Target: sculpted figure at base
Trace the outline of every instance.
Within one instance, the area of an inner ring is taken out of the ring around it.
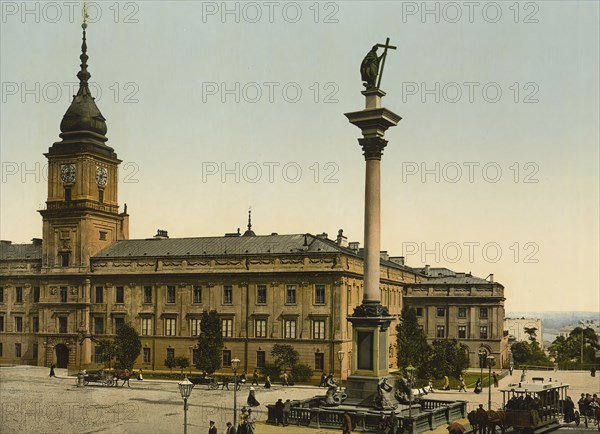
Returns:
[[[394,401],[393,386],[388,383],[386,378],[382,378],[378,384],[377,395],[375,399],[375,406],[380,409],[386,409],[395,408],[396,404]]]
[[[323,405],[331,406],[338,405],[346,399],[347,394],[343,392],[338,392],[338,385],[333,376],[334,375],[330,373],[326,380],[327,391],[325,396],[325,400],[323,401]]]

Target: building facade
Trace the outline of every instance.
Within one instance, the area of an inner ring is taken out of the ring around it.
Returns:
[[[525,328],[536,328],[536,338],[542,349],[544,348],[543,337],[543,323],[541,319],[537,318],[505,318],[505,328],[508,333],[508,338],[510,346],[513,342],[529,341],[529,336],[524,332]]]
[[[98,354],[97,340],[113,336],[120,324],[131,323],[141,335],[142,351],[135,366],[146,369],[163,369],[167,355],[192,357],[201,326],[200,315],[204,310],[216,310],[220,316],[224,339],[223,364],[226,370],[232,358],[239,358],[248,372],[271,361],[270,351],[275,343],[290,343],[300,352],[301,362],[313,367],[316,375],[324,371],[347,377],[351,352],[351,325],[346,319],[361,302],[363,289],[363,255],[357,243],[348,243],[341,230],[334,241],[325,234],[255,235],[249,222],[247,232],[215,237],[170,239],[164,230],[147,239],[129,240],[129,216],[126,206],[120,207],[118,195],[118,169],[121,161],[107,142],[107,124],[90,93],[84,29],[78,92],[60,123],[61,141],[54,143],[45,155],[48,161],[48,194],[45,206],[41,211],[43,236],[29,244],[0,243],[0,363],[12,363],[82,367],[93,364]],[[390,342],[395,342],[395,329],[404,299],[411,303],[424,302],[423,322],[428,332],[439,319],[428,310],[447,305],[446,325],[452,315],[458,315],[459,306],[468,310],[469,319],[484,307],[489,308],[488,338],[476,338],[496,353],[501,352],[503,311],[502,285],[485,282],[439,291],[444,284],[422,270],[406,266],[402,258],[392,258],[381,252],[381,300],[395,320],[389,329]],[[389,366],[396,366],[395,345],[389,345]],[[468,330],[478,330],[475,324]]]

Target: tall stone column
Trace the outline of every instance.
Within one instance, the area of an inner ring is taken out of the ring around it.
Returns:
[[[362,92],[366,99],[365,110],[345,114],[351,123],[361,129],[363,137],[358,139],[366,161],[365,186],[364,257],[364,294],[362,302],[347,319],[353,324],[353,348],[351,366],[351,375],[348,380],[347,391],[350,400],[362,405],[372,405],[376,396],[379,377],[388,377],[388,328],[392,319],[389,315],[387,307],[381,305],[380,294],[380,263],[381,203],[381,157],[388,142],[384,139],[385,132],[389,127],[397,125],[401,117],[387,109],[381,107],[381,99],[386,93],[377,88],[366,90]]]

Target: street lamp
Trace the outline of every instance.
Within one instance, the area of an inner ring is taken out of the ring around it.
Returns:
[[[194,348],[191,344],[189,347],[190,355],[189,370],[189,374],[191,377],[191,372],[193,361],[193,350]]]
[[[233,426],[237,428],[237,370],[240,364],[240,359],[235,358],[231,360],[231,367],[233,371],[234,375],[234,395],[233,414],[234,412],[233,419]]]
[[[487,351],[482,347],[480,347],[478,353],[479,357],[480,371],[480,381],[482,384],[483,368],[484,366],[486,361]]]
[[[187,434],[187,410],[188,408],[187,401],[192,391],[194,384],[190,382],[186,377],[183,381],[178,384],[181,395],[184,401],[184,434]]]
[[[413,430],[412,417],[412,392],[414,376],[414,372],[416,371],[416,368],[411,365],[409,365],[406,369],[409,388],[409,411],[408,415],[409,423],[409,429],[408,434],[412,434]]]
[[[491,410],[491,374],[492,366],[494,365],[495,361],[495,360],[494,356],[490,355],[487,358],[487,362],[489,370],[488,375],[488,410]]]
[[[337,356],[340,363],[340,388],[342,388],[343,384],[343,377],[342,364],[344,357],[345,354],[344,351],[340,350],[337,352]]]

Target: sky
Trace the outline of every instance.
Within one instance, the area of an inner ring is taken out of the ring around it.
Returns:
[[[382,80],[383,105],[404,118],[385,134],[389,142],[382,159],[382,249],[394,256],[405,256],[408,266],[445,267],[485,277],[490,274],[505,287],[506,311],[600,311],[599,256],[599,3],[594,1],[472,2],[399,1],[279,2],[132,1],[128,2],[90,2],[87,38],[92,93],[108,124],[108,143],[120,157],[119,202],[128,206],[131,238],[147,238],[164,228],[170,237],[217,236],[245,228],[249,206],[255,233],[327,233],[333,239],[341,228],[350,241],[363,242],[364,159],[357,141],[361,133],[343,114],[364,109],[359,64],[373,45],[391,39]],[[0,80],[2,85],[0,144],[0,238],[21,244],[42,235],[41,217],[37,212],[46,201],[47,187],[44,152],[58,139],[60,122],[76,89],[81,41],[81,2],[1,2]]]

